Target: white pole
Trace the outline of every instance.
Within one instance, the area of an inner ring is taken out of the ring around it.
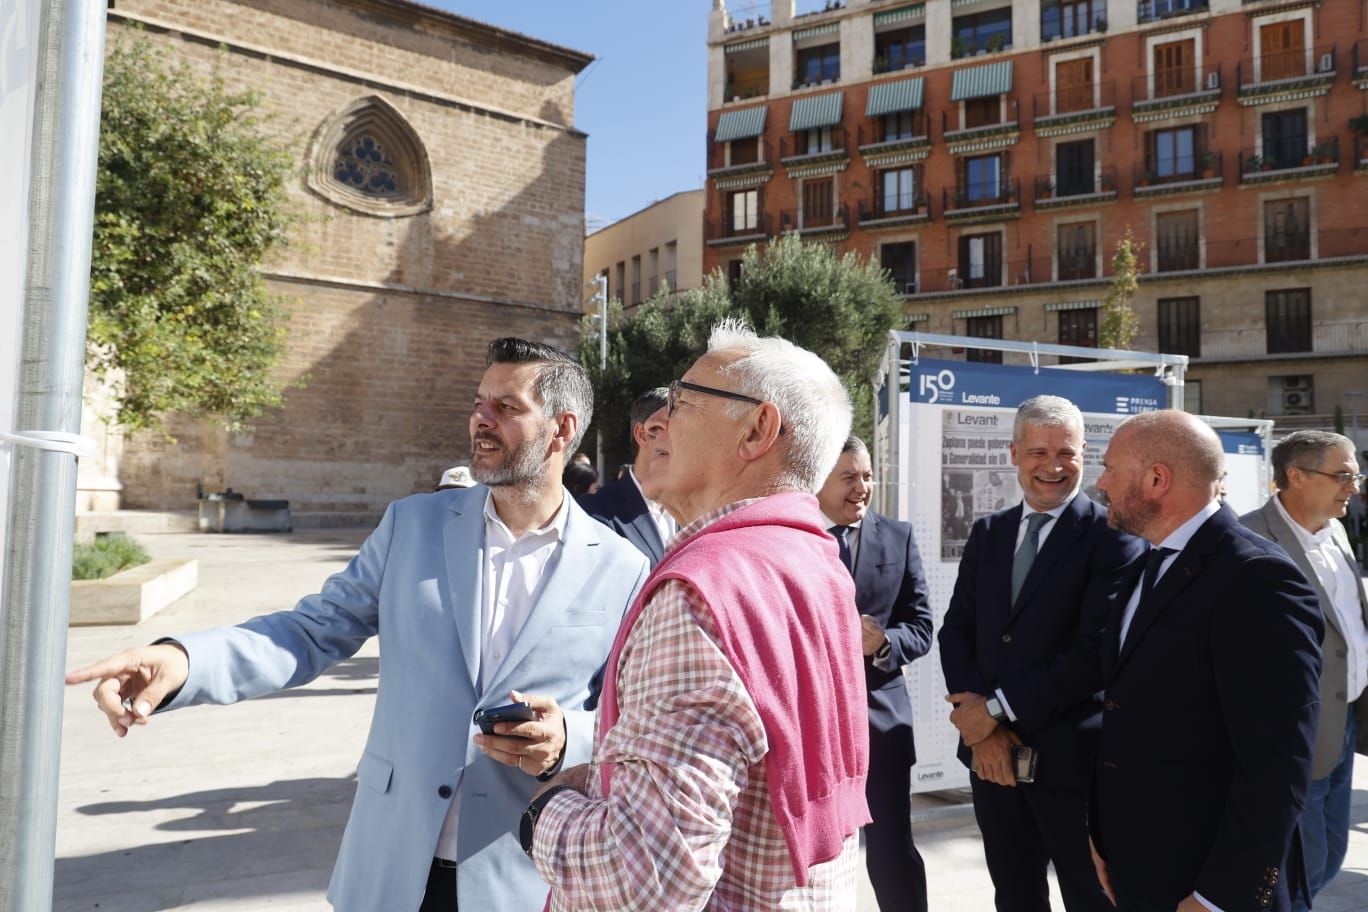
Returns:
[[[14,450],[0,615],[0,846],[0,912],[48,912],[52,904],[59,765],[77,467],[73,454],[21,445]],[[42,4],[32,156],[33,180],[27,204],[30,228],[15,430],[23,432],[79,434],[104,50],[106,0],[46,0]]]
[[[593,299],[597,304],[597,319],[599,331],[599,342],[600,354],[599,373],[601,385],[603,376],[606,369],[607,351],[608,314],[607,276],[600,273],[594,277],[593,282],[596,288]],[[600,483],[605,484],[609,481],[606,476],[606,471],[603,445],[602,420],[596,424],[596,461]]]

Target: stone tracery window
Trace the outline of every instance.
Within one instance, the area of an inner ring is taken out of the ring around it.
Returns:
[[[369,215],[395,217],[417,214],[431,209],[431,179],[427,154],[415,131],[395,108],[379,96],[369,96],[355,100],[329,116],[315,134],[308,183],[315,192],[334,203]]]

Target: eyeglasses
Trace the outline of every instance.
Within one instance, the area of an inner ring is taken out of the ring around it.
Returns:
[[[764,404],[764,400],[740,393],[701,385],[681,380],[674,380],[670,385],[667,400],[667,415],[672,416],[678,404],[681,391],[685,390],[758,405]]]
[[[1305,472],[1320,475],[1333,479],[1341,486],[1349,486],[1351,483],[1356,489],[1362,486],[1366,476],[1360,473],[1341,472],[1335,473],[1329,473],[1318,470],[1300,467],[1296,467]]]

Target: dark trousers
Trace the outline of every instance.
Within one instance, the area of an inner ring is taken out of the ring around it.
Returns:
[[[456,867],[452,864],[434,859],[430,870],[424,895],[419,912],[457,912]]]
[[[924,863],[913,842],[910,821],[910,770],[913,759],[913,744],[910,726],[899,726],[889,733],[870,728],[870,756],[866,795],[873,820],[864,830],[867,871],[881,912],[927,912],[927,886]]]
[[[1024,784],[1009,788],[982,781],[971,774],[975,813],[982,835],[987,865],[994,885],[996,912],[1048,912],[1050,908],[1046,868],[1053,861],[1065,908],[1069,912],[1115,912],[1097,880],[1088,845],[1086,791]]]

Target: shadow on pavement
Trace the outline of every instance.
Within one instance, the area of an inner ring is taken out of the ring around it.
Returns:
[[[193,813],[155,824],[156,831],[209,835],[56,859],[54,871],[54,910],[94,909],[124,912],[170,908],[216,898],[279,897],[292,894],[317,895],[326,887],[355,789],[355,776],[281,780],[262,786],[207,790],[145,801],[115,801],[84,805],[75,812],[92,817],[134,813],[173,814],[179,808]]]

